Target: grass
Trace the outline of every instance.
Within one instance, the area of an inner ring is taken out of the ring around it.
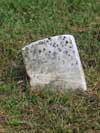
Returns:
[[[89,132],[90,133],[100,132],[100,68],[100,16],[99,18],[100,10],[100,1],[98,0],[47,0],[8,0],[0,0],[0,133],[18,133],[49,132],[60,133],[58,132],[66,133],[66,132],[70,133],[74,132],[79,133],[83,132],[85,133]],[[55,93],[48,91],[44,88],[44,91],[34,92],[31,96],[29,90],[30,88],[29,81],[26,74],[21,54],[21,48],[26,45],[33,41],[55,35],[59,35],[60,34],[71,34],[75,36],[77,44],[82,61],[88,85],[88,90],[83,93],[69,94],[68,92],[62,93],[57,92]]]

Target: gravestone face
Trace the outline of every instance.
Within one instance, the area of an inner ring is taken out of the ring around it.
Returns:
[[[53,88],[60,89],[81,89],[86,90],[86,84],[84,76],[84,74],[80,60],[80,59],[76,45],[75,41],[73,36],[69,35],[61,35],[53,37],[52,37],[41,40],[34,42],[29,45],[25,46],[22,50],[22,53],[28,76],[30,77],[30,83],[33,89],[37,86],[44,87],[42,86],[49,85],[53,87]]]

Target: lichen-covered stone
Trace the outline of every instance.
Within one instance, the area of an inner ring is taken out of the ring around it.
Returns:
[[[28,45],[23,48],[22,49],[22,53],[28,76],[30,77],[30,83],[33,89],[34,88],[37,86],[41,86],[50,85],[55,88],[66,89],[71,89],[69,88],[76,89],[80,88],[78,89],[86,90],[86,84],[84,76],[84,74],[80,60],[80,59],[76,45],[74,38],[72,35],[61,35],[53,37],[52,37],[41,40],[34,42],[29,45]]]

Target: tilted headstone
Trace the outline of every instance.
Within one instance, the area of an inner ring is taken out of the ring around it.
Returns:
[[[79,89],[86,90],[86,84],[84,74],[81,63],[80,59],[76,45],[74,38],[72,35],[58,35],[60,36],[56,36],[48,38],[34,42],[29,45],[28,45],[23,48],[22,49],[22,53],[28,76],[30,77],[30,83],[33,89],[37,86],[38,86],[42,87],[46,85],[50,85],[55,88],[62,89]]]

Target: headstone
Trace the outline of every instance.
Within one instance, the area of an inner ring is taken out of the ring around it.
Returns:
[[[48,85],[52,86],[53,88],[60,89],[79,89],[86,90],[86,83],[83,70],[80,59],[75,41],[73,36],[71,35],[58,35],[60,36],[56,36],[48,38],[34,42],[29,45],[28,45],[23,48],[22,49],[22,53],[28,76],[30,77],[30,83],[33,89],[38,86],[42,87]]]

